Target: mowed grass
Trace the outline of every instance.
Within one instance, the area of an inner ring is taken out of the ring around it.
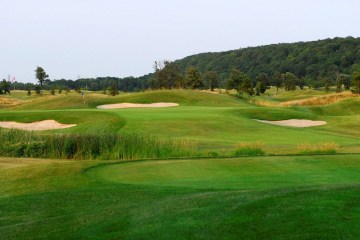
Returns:
[[[2,239],[207,239],[357,239],[360,233],[360,180],[358,154],[338,156],[268,157],[229,159],[197,160],[174,160],[126,162],[103,165],[103,162],[77,161],[0,159],[0,234]]]
[[[154,91],[110,97],[97,93],[87,93],[84,98],[76,93],[58,95],[30,96],[18,91],[8,98],[18,101],[14,106],[5,106],[0,112],[0,120],[26,122],[53,119],[62,123],[79,124],[74,128],[41,132],[40,135],[69,134],[146,134],[161,139],[183,140],[194,144],[197,155],[214,157],[210,159],[167,159],[132,161],[90,161],[38,159],[0,158],[0,239],[357,239],[360,234],[360,127],[360,111],[358,99],[354,98],[323,106],[271,107],[258,107],[238,98],[223,94],[179,90],[175,91]],[[239,146],[259,146],[265,155],[278,154],[299,154],[299,148],[305,144],[312,146],[331,144],[336,145],[341,154],[305,156],[275,156],[224,158],[215,156],[233,156]],[[145,103],[158,102],[179,102],[179,107],[155,109],[124,109],[112,110],[96,109],[97,105],[123,102]],[[258,122],[253,119],[280,120],[293,118],[328,121],[328,125],[303,129],[270,125]],[[303,92],[299,91],[274,96],[279,101],[308,98],[324,94],[313,90]]]
[[[205,92],[182,90],[173,90],[171,91],[152,91],[131,94],[123,93],[116,97],[112,97],[97,93],[87,93],[84,99],[80,94],[72,92],[68,95],[63,94],[59,95],[30,96],[28,102],[14,107],[9,107],[0,111],[0,120],[26,122],[53,119],[62,123],[79,124],[76,127],[64,130],[56,130],[55,133],[99,133],[103,132],[130,133],[144,133],[166,139],[170,137],[179,140],[192,141],[201,154],[206,155],[210,152],[215,151],[217,155],[229,155],[229,151],[233,151],[240,142],[262,142],[266,154],[280,154],[297,153],[298,145],[303,143],[334,142],[340,146],[340,152],[360,152],[359,140],[360,134],[359,124],[360,116],[359,100],[355,98],[324,106],[270,107],[260,107],[234,97],[224,94],[213,94]],[[293,119],[292,118],[300,119],[323,120],[329,123],[324,126],[302,129],[274,126],[254,121],[254,119],[273,120]],[[123,102],[147,103],[158,102],[171,102],[180,103],[179,107],[166,108],[118,109],[112,110],[96,109],[95,107],[102,104],[120,103]],[[278,97],[316,96],[324,94],[313,90],[298,90],[293,93],[282,93]]]

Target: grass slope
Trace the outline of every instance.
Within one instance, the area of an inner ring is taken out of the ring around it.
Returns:
[[[359,163],[357,154],[346,156],[253,158],[226,160],[155,161],[127,163],[105,166],[97,162],[75,162],[65,161],[0,159],[0,234],[3,239],[186,239],[320,239],[338,238],[356,239],[360,233],[360,206]]]
[[[334,142],[342,146],[341,151],[346,152],[360,152],[358,141],[360,130],[357,123],[360,119],[359,99],[354,98],[328,105],[320,106],[274,107],[261,107],[250,104],[246,101],[224,94],[214,94],[197,91],[174,90],[170,91],[153,91],[131,94],[121,94],[115,97],[111,97],[95,93],[86,94],[85,105],[80,94],[74,93],[52,96],[48,95],[42,96],[16,96],[23,93],[18,92],[12,97],[21,99],[27,103],[1,110],[0,115],[0,120],[27,122],[49,119],[54,119],[62,123],[78,124],[78,126],[68,129],[55,131],[60,133],[65,132],[87,133],[110,132],[129,133],[138,132],[158,136],[162,138],[175,138],[194,142],[205,155],[211,151],[226,152],[234,149],[239,142],[253,142],[260,141],[265,144],[266,152],[271,153],[296,153],[297,145],[306,142],[312,143],[321,142]],[[162,102],[173,102],[180,103],[180,107],[157,109],[131,109],[111,110],[95,109],[96,105],[115,103],[121,102],[135,102],[139,103]],[[298,129],[286,127],[272,126],[254,121],[253,119],[276,120],[291,119],[293,118],[319,120],[324,120],[329,123],[325,126],[303,129]],[[275,97],[295,98],[305,96],[312,96],[323,95],[322,92],[312,90],[298,91],[289,93],[284,92]],[[269,92],[273,94],[274,88]]]

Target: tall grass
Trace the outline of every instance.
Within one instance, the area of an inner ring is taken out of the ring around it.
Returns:
[[[238,157],[241,156],[260,156],[265,155],[265,153],[263,149],[264,145],[263,143],[259,142],[242,142],[237,145],[237,148],[234,154],[234,156]]]
[[[300,154],[334,154],[338,152],[340,148],[341,147],[337,144],[333,142],[328,142],[324,143],[314,144],[306,143],[298,145],[298,150]]]
[[[114,160],[127,159],[162,158],[171,157],[186,157],[195,155],[195,143],[187,141],[179,141],[171,139],[162,139],[144,134],[121,134],[111,133],[89,134],[55,134],[45,135],[33,132],[26,132],[15,130],[4,130],[0,129],[0,156],[17,157],[55,158],[62,159],[79,159],[83,160],[92,159]]]

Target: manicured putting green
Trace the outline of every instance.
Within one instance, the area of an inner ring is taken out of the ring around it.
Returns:
[[[241,190],[258,189],[272,189],[289,187],[319,185],[359,183],[360,179],[360,174],[357,172],[360,167],[359,155],[343,155],[341,156],[325,156],[273,157],[230,159],[182,160],[145,161],[103,165],[89,170],[88,174],[93,177],[112,182],[127,184],[152,186],[175,187],[198,189],[237,189]]]

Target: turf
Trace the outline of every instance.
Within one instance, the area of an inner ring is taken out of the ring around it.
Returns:
[[[116,97],[112,97],[97,93],[86,93],[84,105],[82,95],[77,93],[38,96],[24,96],[24,93],[18,92],[12,97],[22,99],[25,103],[4,109],[0,113],[0,120],[26,122],[53,119],[62,123],[79,124],[74,128],[54,131],[59,133],[66,132],[78,133],[109,132],[129,133],[138,132],[154,135],[164,138],[174,138],[193,142],[203,155],[216,150],[218,155],[232,154],[228,151],[234,151],[238,142],[262,142],[267,154],[280,154],[297,153],[297,146],[302,143],[334,142],[341,146],[341,152],[360,152],[360,147],[357,143],[360,136],[360,130],[357,122],[360,116],[357,98],[329,105],[314,107],[261,107],[250,104],[245,100],[224,94],[213,94],[205,92],[181,90],[173,90],[171,91],[153,91],[131,94],[123,93]],[[303,129],[298,129],[266,125],[255,121],[252,119],[277,120],[290,119],[292,118],[319,120],[324,120],[329,123],[325,126]],[[132,109],[110,110],[96,109],[95,107],[102,104],[116,103],[118,102],[137,102],[141,103],[160,102],[174,102],[179,103],[180,107],[157,109]],[[294,97],[324,95],[324,93],[311,90],[302,91],[298,90],[291,93],[285,92],[277,96]]]
[[[97,93],[86,93],[85,98],[77,93],[64,94],[52,96],[45,92],[43,96],[27,96],[25,92],[15,92],[4,100],[13,100],[12,105],[0,103],[0,120],[27,122],[51,119],[64,123],[77,123],[76,127],[64,130],[46,131],[40,134],[67,133],[144,133],[166,139],[170,138],[187,141],[196,146],[196,152],[201,156],[232,156],[239,142],[260,143],[267,156],[259,157],[192,159],[166,159],[134,161],[130,162],[0,158],[0,239],[357,239],[360,234],[360,141],[360,110],[358,97],[323,106],[263,107],[251,103],[242,97],[194,91],[175,90],[171,91],[154,91],[132,94],[122,93],[114,98]],[[180,107],[157,109],[132,109],[110,110],[96,109],[97,105],[122,102],[148,103],[155,102],[178,102]],[[323,120],[329,123],[324,126],[302,129],[269,125],[255,121],[253,119],[280,120],[293,118]],[[263,101],[281,102],[327,95],[323,92],[314,90],[275,93],[271,88],[268,96],[255,97]],[[340,146],[339,154],[306,156],[299,155],[298,145],[305,143],[316,143],[333,142]]]
[[[175,161],[155,161],[124,163],[109,165],[97,162],[75,162],[65,161],[0,159],[0,213],[0,234],[3,239],[167,239],[260,239],[322,239],[337,238],[356,239],[360,233],[360,191],[358,167],[359,163],[357,154],[348,156],[254,158]]]

